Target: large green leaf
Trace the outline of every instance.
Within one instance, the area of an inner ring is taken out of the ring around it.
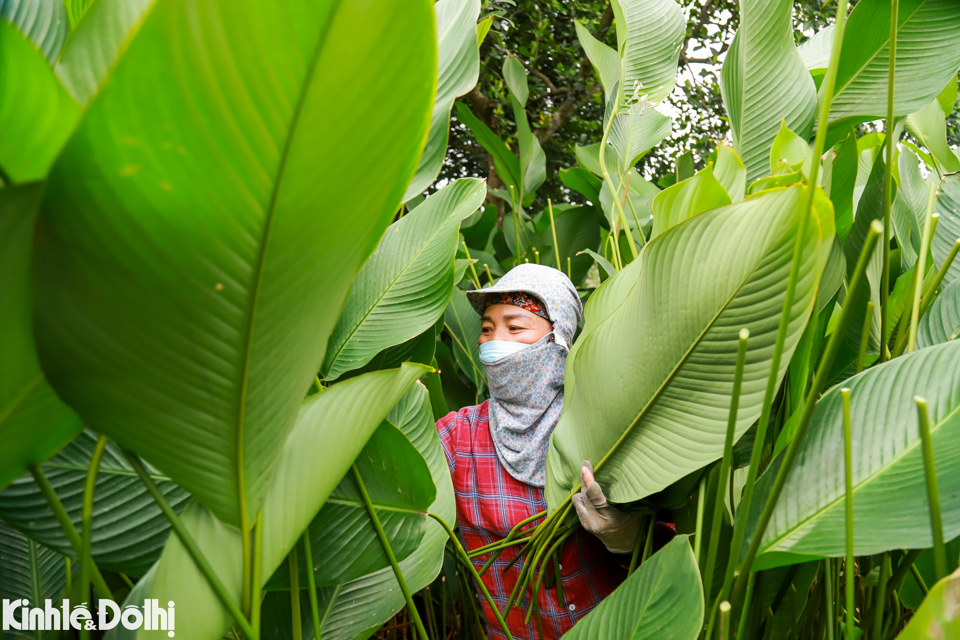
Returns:
[[[851,389],[854,509],[854,554],[869,555],[892,549],[931,547],[932,540],[915,396],[927,398],[936,462],[945,537],[951,539],[960,533],[960,343],[954,342],[927,348],[869,369],[843,383]],[[789,474],[761,546],[754,569],[806,561],[814,557],[845,555],[845,500],[841,393],[836,387],[819,400],[807,432]],[[747,528],[749,532],[764,505],[781,458],[777,460],[759,481]]]
[[[286,558],[293,545],[299,542],[302,533],[337,486],[369,438],[394,406],[427,369],[419,365],[403,365],[400,369],[371,373],[349,379],[311,397],[302,404],[297,424],[285,442],[280,465],[268,491],[264,506],[262,572],[264,584]],[[194,640],[219,640],[230,625],[229,616],[176,536],[171,536],[158,563],[137,585],[128,598],[128,603],[150,598],[177,602],[177,625],[189,630]],[[239,532],[220,521],[200,503],[192,503],[182,514],[181,519],[235,602],[239,602],[241,591],[241,540]],[[127,632],[119,627],[112,632],[114,638],[166,638],[165,632]]]
[[[704,614],[704,596],[699,570],[687,536],[677,536],[662,549],[648,559],[614,592],[562,637],[566,640],[612,638],[620,640],[694,640],[700,633]]]
[[[732,202],[739,202],[743,200],[746,192],[746,170],[744,165],[733,149],[725,144],[721,144],[717,150],[717,159],[713,166],[714,177],[718,180],[728,194]]]
[[[47,382],[40,367],[34,347],[32,326],[30,270],[34,223],[43,188],[39,183],[20,187],[8,187],[0,190],[0,336],[4,345],[3,356],[0,360],[0,441],[0,489],[27,471],[28,467],[43,462],[70,441],[82,428],[78,417],[61,402]]]
[[[0,18],[0,128],[5,132],[0,139],[0,167],[7,179],[15,183],[39,180],[45,177],[50,166],[70,135],[79,116],[80,109],[58,80],[44,54],[13,25]]]
[[[670,228],[707,210],[731,204],[731,199],[722,185],[714,175],[713,166],[707,166],[692,177],[671,186],[657,194],[653,202],[653,225],[650,238],[655,238]]]
[[[917,334],[917,345],[919,349],[953,340],[960,335],[960,281],[955,281],[946,286],[921,319]]]
[[[573,364],[576,385],[566,397],[565,409],[552,438],[547,463],[547,502],[553,510],[579,485],[581,460],[597,463],[611,454],[596,476],[611,501],[634,501],[658,491],[722,455],[740,328],[747,327],[751,333],[736,434],[740,436],[759,415],[801,215],[805,191],[804,185],[769,191],[736,204],[703,213],[671,229],[646,246],[631,273],[636,283],[625,292],[618,287],[610,299],[623,299],[591,332],[582,334]],[[833,217],[828,204],[810,215],[803,244],[801,268],[779,377],[784,373],[815,301],[817,282],[832,243],[820,241],[833,236]]]
[[[236,527],[254,521],[302,398],[323,359],[327,341],[355,275],[387,225],[414,170],[429,119],[435,64],[435,39],[428,1],[396,5],[383,0],[343,3],[241,3],[209,0],[204,9],[187,0],[173,0],[155,6],[53,169],[39,224],[35,267],[37,347],[52,385],[91,427],[141,455],[189,491],[222,520]]]
[[[474,309],[463,291],[455,287],[444,315],[445,319],[445,326],[453,342],[453,350],[457,363],[474,384],[478,391],[482,391],[485,384],[485,375],[479,356],[479,340],[481,329],[481,319]]]
[[[331,335],[321,373],[327,380],[335,380],[346,371],[363,366],[384,348],[399,344],[419,334],[436,322],[446,306],[453,286],[454,255],[457,249],[460,222],[482,205],[486,192],[484,181],[472,178],[458,180],[428,198],[411,212],[389,227],[376,250],[355,278],[346,306]]]
[[[522,185],[520,161],[499,137],[491,131],[489,127],[477,118],[463,102],[457,102],[455,107],[458,120],[468,128],[482,147],[491,155],[498,175],[507,186],[514,186],[518,193]]]
[[[610,4],[615,14],[620,56],[620,93],[624,98],[643,97],[649,102],[656,103],[667,97],[675,86],[679,54],[686,27],[682,8],[673,0],[618,0]]]
[[[404,201],[411,199],[426,189],[439,175],[447,148],[450,114],[456,97],[467,93],[476,85],[479,73],[479,52],[476,23],[481,7],[480,0],[439,0],[434,6],[437,28],[437,45],[438,55],[437,88],[429,134],[417,171],[403,196]]]
[[[363,631],[380,625],[389,619],[404,606],[405,602],[392,570],[388,568],[342,585],[317,589],[323,624],[322,640],[351,640]],[[389,414],[388,419],[405,433],[427,461],[437,490],[437,499],[429,509],[444,519],[451,527],[455,524],[455,501],[449,468],[438,437],[426,390],[420,385],[416,385]],[[437,576],[441,566],[447,535],[439,524],[430,519],[421,546],[406,559],[400,562],[401,570],[410,590],[416,591],[430,584]],[[314,638],[307,593],[301,591],[301,610],[304,640],[310,640]],[[278,625],[267,628],[269,621],[264,617],[261,640],[285,640],[291,636]],[[285,594],[274,593],[267,596],[267,600],[278,599],[288,602],[289,597]],[[289,625],[289,612],[283,622]]]
[[[55,68],[57,76],[70,95],[83,107],[88,106],[104,86],[153,8],[158,0],[97,0],[88,5],[83,12],[83,19],[77,23],[58,60]],[[72,4],[87,0],[72,0]]]
[[[642,100],[615,116],[610,133],[610,141],[620,160],[619,167],[633,167],[639,158],[672,133],[672,120],[667,116],[662,114],[648,102]]]
[[[935,205],[935,211],[939,216],[939,220],[934,232],[931,244],[931,250],[935,263],[938,268],[942,266],[954,244],[960,237],[960,175],[951,175],[944,178],[940,186],[939,195]],[[960,260],[954,260],[944,277],[943,284],[949,284],[960,276]]]
[[[741,0],[741,25],[724,60],[721,82],[722,95],[730,120],[735,149],[746,167],[748,183],[767,174],[767,164],[771,144],[783,124],[803,138],[809,138],[814,124],[816,107],[816,87],[794,44],[791,12],[793,3],[789,0]]]
[[[822,72],[828,67],[833,47],[835,24],[830,24],[820,30],[798,47],[798,52],[807,70],[813,72],[817,71]]]
[[[70,30],[66,9],[62,0],[0,0],[0,21],[5,21],[17,27],[44,55],[51,63],[55,62]]]
[[[931,587],[929,593],[902,632],[897,636],[897,640],[914,640],[943,639],[960,637],[960,568]]]
[[[43,608],[46,598],[54,601],[54,607],[59,607],[57,600],[61,597],[66,584],[67,572],[65,558],[51,549],[25,537],[20,533],[0,523],[0,598],[11,600],[25,599],[29,601],[29,606]],[[9,630],[4,632],[5,637],[28,638],[32,640],[45,640],[59,637],[59,632],[52,630],[45,631],[37,630]],[[71,568],[75,573],[78,569],[79,565],[75,563]],[[17,614],[16,619],[22,623],[27,623]]]
[[[355,463],[398,560],[404,559],[419,546],[425,530],[427,510],[436,498],[436,489],[425,461],[415,447],[397,427],[386,421],[380,425],[356,459]],[[340,584],[389,566],[389,561],[370,518],[352,474],[348,472],[310,524],[310,530],[316,585]],[[265,587],[276,590],[289,589],[289,563],[284,563]],[[305,553],[299,555],[300,587],[307,588]]]
[[[525,206],[532,203],[535,191],[546,180],[546,158],[539,141],[532,133],[525,109],[525,105],[529,95],[529,89],[525,70],[520,62],[515,57],[506,57],[503,67],[503,74],[511,94],[511,103],[516,123],[519,155],[520,181],[521,188],[518,195]]]
[[[170,529],[169,522],[139,480],[120,449],[112,442],[107,444],[99,469],[94,494],[91,551],[99,567],[135,576],[144,574],[160,556]],[[31,476],[26,474],[0,493],[0,519],[29,537],[65,555],[76,554]],[[82,525],[82,506],[84,487],[97,436],[86,429],[56,455],[43,464],[42,468],[78,531]],[[176,511],[183,510],[189,499],[189,494],[165,477],[149,469],[154,481]]]
[[[933,157],[940,163],[944,171],[951,172],[960,171],[960,159],[954,155],[947,142],[945,117],[952,112],[957,99],[957,79],[955,75],[950,79],[942,92],[933,100],[917,112],[908,115],[905,119],[905,128],[915,136],[920,144],[929,149]]]
[[[953,0],[904,0],[899,3],[896,55],[896,85],[894,101],[894,115],[906,115],[920,110],[936,97],[960,66],[960,39],[955,37],[960,28],[960,6]],[[861,0],[850,14],[844,30],[842,49],[830,115],[831,122],[848,117],[881,117],[886,116],[891,6],[888,0]]]
[[[598,71],[607,100],[611,100],[611,93],[617,85],[620,74],[620,60],[617,51],[595,38],[579,20],[574,21],[578,39],[592,65]]]
[[[598,249],[600,242],[600,227],[597,214],[592,207],[573,207],[555,215],[555,229],[557,240],[556,251],[553,242],[553,234],[548,230],[541,235],[548,250],[541,254],[539,263],[553,267],[557,265],[557,253],[560,258],[559,262],[562,271],[567,272],[567,260],[570,259],[571,279],[574,283],[581,283],[593,261],[586,255],[576,255],[585,248]]]

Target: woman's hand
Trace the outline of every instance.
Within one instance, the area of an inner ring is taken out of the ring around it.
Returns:
[[[592,464],[588,461],[582,461],[582,489],[572,499],[582,526],[601,540],[610,552],[620,554],[632,553],[639,531],[641,514],[623,511],[609,504],[594,476]]]

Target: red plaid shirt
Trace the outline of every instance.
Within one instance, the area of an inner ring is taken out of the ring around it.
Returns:
[[[452,476],[456,499],[458,524],[468,551],[504,538],[517,523],[546,509],[543,489],[522,483],[510,476],[499,462],[488,428],[488,403],[450,413],[436,423]],[[580,529],[565,542],[560,561],[564,607],[559,606],[557,590],[542,588],[537,597],[544,640],[557,639],[609,595],[627,576],[620,557],[608,552],[598,538]],[[502,612],[518,580],[524,560],[520,560],[504,573],[505,568],[523,546],[506,548],[482,578],[493,599]],[[521,605],[513,607],[505,620],[515,640],[537,640],[539,636],[535,620],[528,625],[524,621],[529,600],[529,590]],[[490,638],[505,639],[496,618],[485,599],[481,598]],[[486,554],[472,559],[478,571],[491,556]]]

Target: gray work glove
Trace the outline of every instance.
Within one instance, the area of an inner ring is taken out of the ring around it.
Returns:
[[[623,511],[608,502],[594,476],[592,464],[588,461],[582,461],[582,490],[573,496],[572,500],[583,528],[599,538],[610,552],[618,554],[627,554],[632,553],[639,533],[641,513]]]

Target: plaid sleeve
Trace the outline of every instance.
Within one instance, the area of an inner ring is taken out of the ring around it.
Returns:
[[[452,475],[455,469],[455,453],[456,429],[458,414],[457,412],[450,412],[436,423],[437,428],[443,450],[447,460],[449,469]]]

